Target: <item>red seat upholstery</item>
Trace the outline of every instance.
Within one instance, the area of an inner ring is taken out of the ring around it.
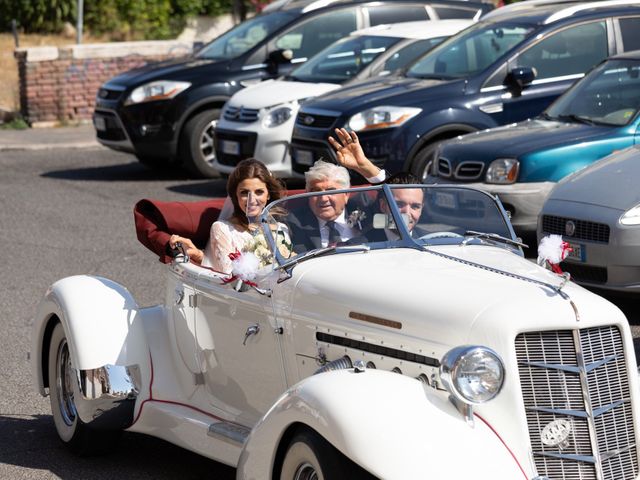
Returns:
[[[198,248],[204,249],[209,238],[211,225],[216,221],[225,202],[225,198],[216,198],[211,200],[192,202],[170,202],[148,199],[144,199],[137,202],[134,208],[134,217],[136,232],[139,241],[146,247],[159,256],[159,260],[164,263],[170,263],[172,259],[168,245],[170,236],[174,234],[191,239]],[[290,190],[288,194],[295,194],[304,192],[304,190]]]
[[[137,237],[142,244],[159,256],[159,260],[164,263],[170,263],[171,259],[168,243],[171,234],[176,234],[191,239],[198,248],[204,248],[208,240],[211,226],[218,217],[224,203],[224,198],[194,202],[166,202],[148,199],[144,199],[137,202],[134,208],[134,217]]]

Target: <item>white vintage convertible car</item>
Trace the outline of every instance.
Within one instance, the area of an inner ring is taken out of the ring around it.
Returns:
[[[385,186],[297,195],[270,204],[261,217],[261,233],[235,263],[257,256],[260,265],[234,272],[235,278],[190,263],[182,253],[168,261],[165,229],[199,237],[217,212],[201,204],[146,204],[137,209],[140,239],[167,261],[165,304],[141,309],[125,287],[99,276],[72,276],[52,284],[38,310],[33,335],[34,378],[41,395],[50,395],[53,418],[61,440],[82,453],[108,448],[124,429],[156,436],[236,468],[238,479],[526,479],[571,479],[628,480],[638,478],[639,386],[631,334],[625,315],[607,301],[524,258],[504,210],[494,197],[474,189],[452,186]],[[311,208],[342,201],[349,198],[345,217],[353,238],[330,245],[320,234]],[[263,255],[261,242],[274,252],[273,259]]]

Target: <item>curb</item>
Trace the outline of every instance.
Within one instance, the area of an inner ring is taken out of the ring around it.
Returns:
[[[58,149],[85,149],[90,150],[107,148],[96,142],[70,142],[68,143],[42,144],[14,144],[0,145],[0,152],[17,151],[38,151]]]

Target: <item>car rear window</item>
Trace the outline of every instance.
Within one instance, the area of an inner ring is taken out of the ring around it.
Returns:
[[[640,50],[640,18],[635,17],[633,18],[623,18],[619,19],[624,51]]]
[[[461,7],[441,6],[434,5],[434,8],[437,14],[439,19],[471,19],[477,14],[478,10]]]
[[[382,24],[388,24],[412,21],[428,20],[429,17],[424,6],[417,5],[413,6],[405,5],[399,4],[401,5],[390,5],[371,7],[367,8],[369,16],[370,25],[374,26]],[[462,17],[454,17],[458,18]]]

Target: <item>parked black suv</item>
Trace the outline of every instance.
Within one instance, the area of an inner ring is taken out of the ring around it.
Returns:
[[[640,5],[626,1],[577,3],[545,2],[515,4],[490,12],[481,21],[447,40],[432,50],[401,74],[348,87],[310,100],[299,111],[291,142],[293,170],[301,174],[318,158],[336,158],[326,139],[337,126],[357,131],[365,152],[377,165],[391,172],[410,170],[424,180],[439,142],[466,133],[522,120],[537,115],[586,71],[609,55],[640,48]]]
[[[189,57],[158,63],[129,71],[107,81],[98,91],[94,120],[98,141],[113,149],[134,153],[146,165],[157,165],[179,160],[195,175],[207,177],[217,174],[211,165],[215,155],[213,128],[223,105],[230,96],[249,82],[257,81],[286,73],[296,64],[303,62],[331,43],[357,29],[378,24],[425,19],[478,17],[492,8],[490,4],[443,0],[386,0],[378,1],[352,0],[290,1],[278,10],[255,16],[222,35]]]

